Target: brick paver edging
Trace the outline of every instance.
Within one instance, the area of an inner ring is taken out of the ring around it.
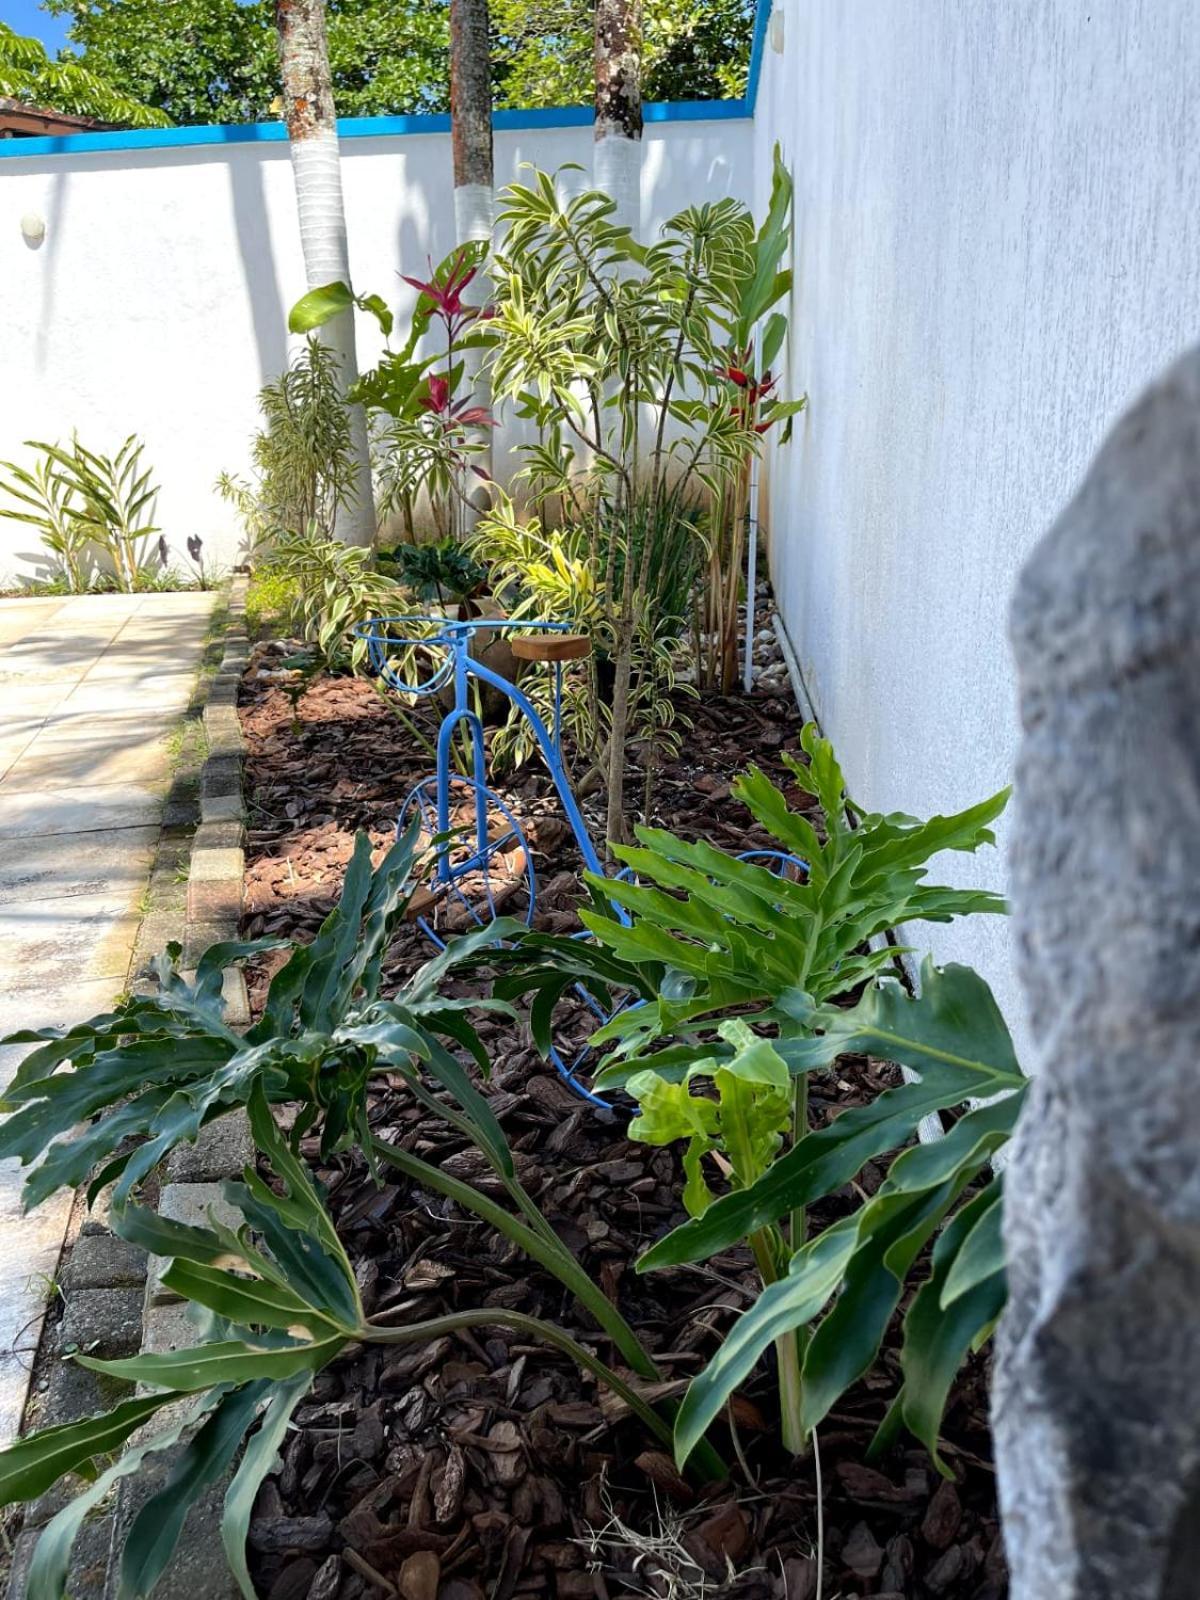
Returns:
[[[184,944],[184,967],[192,967],[210,943],[236,938],[241,911],[244,858],[243,743],[236,709],[238,686],[250,652],[244,620],[247,578],[235,576],[230,592],[223,653],[216,673],[209,681],[202,712],[207,751],[199,776],[199,822],[191,839],[184,926],[165,930],[155,917],[154,938],[163,932]],[[183,1303],[160,1284],[161,1263],[112,1235],[99,1220],[85,1220],[61,1277],[67,1305],[58,1332],[60,1354],[77,1347],[114,1357],[179,1348],[195,1343],[198,1335]],[[238,1112],[209,1123],[195,1143],[178,1147],[167,1159],[157,1207],[164,1216],[204,1224],[211,1208],[224,1221],[235,1221],[221,1191],[224,1180],[239,1176],[254,1154],[245,1114]],[[87,1523],[77,1539],[68,1587],[74,1600],[116,1600],[124,1534],[143,1503],[164,1486],[178,1452],[164,1451],[147,1458],[146,1469],[121,1482],[113,1505]],[[190,1512],[174,1557],[159,1583],[161,1592],[187,1594],[190,1600],[232,1600],[239,1594],[220,1547],[219,1528],[224,1482],[205,1493]],[[61,1358],[52,1365],[40,1424],[69,1422],[109,1408],[132,1390]],[[7,1600],[24,1600],[28,1568],[40,1531],[71,1496],[57,1485],[27,1509],[24,1530],[15,1543]],[[236,1029],[250,1022],[246,989],[240,968],[225,973],[226,1020]]]

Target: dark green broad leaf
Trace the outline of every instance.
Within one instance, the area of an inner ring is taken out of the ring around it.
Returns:
[[[919,1073],[946,1068],[970,1077],[972,1083],[963,1097],[979,1097],[1021,1087],[1024,1081],[1004,1019],[985,980],[968,967],[952,964],[940,969],[927,957],[921,968],[920,994],[910,998],[897,984],[883,981],[868,989],[856,1006],[845,1010],[830,1006],[818,1007],[799,990],[781,997],[779,1005],[814,1037],[789,1041],[788,1057],[797,1070],[829,1066],[840,1054],[867,1053],[897,1062]]]
[[[275,1123],[260,1084],[250,1098],[248,1113],[256,1147],[268,1158],[272,1171],[283,1181],[284,1195],[277,1194],[249,1167],[245,1172],[243,1185],[226,1184],[226,1192],[265,1241],[283,1275],[283,1281],[306,1298],[308,1304],[344,1329],[356,1329],[362,1321],[362,1308],[354,1273],[331,1219],[315,1189],[306,1166],[292,1152]]]
[[[869,816],[864,819],[861,831],[865,836],[862,882],[887,872],[922,866],[935,854],[943,850],[974,852],[980,845],[995,843],[990,824],[1002,814],[1011,795],[1011,788],[1005,788],[986,800],[957,813],[937,816],[918,822]]]
[[[971,1292],[981,1284],[1004,1274],[1006,1267],[1006,1255],[1002,1229],[1003,1215],[1003,1176],[998,1176],[987,1191],[989,1203],[976,1214],[974,1222],[948,1266],[941,1292],[941,1308],[947,1311],[958,1298]]]
[[[80,1364],[121,1380],[186,1393],[215,1388],[219,1385],[252,1383],[263,1378],[280,1380],[321,1369],[346,1345],[346,1336],[339,1333],[326,1339],[283,1347],[254,1345],[242,1340],[225,1340],[181,1350],[106,1361],[80,1355]]]
[[[148,1456],[174,1446],[199,1416],[209,1409],[214,1401],[177,1415],[174,1423],[144,1442],[129,1447],[86,1491],[78,1495],[51,1520],[39,1537],[29,1571],[24,1600],[64,1600],[72,1546],[87,1517],[105,1500],[119,1480],[140,1471]],[[177,1395],[170,1394],[158,1397],[163,1405],[179,1399]]]
[[[788,1276],[765,1288],[753,1306],[733,1324],[710,1363],[690,1384],[677,1413],[674,1432],[676,1458],[681,1469],[737,1387],[746,1380],[761,1356],[778,1337],[812,1321],[823,1309],[841,1282],[847,1263],[857,1243],[857,1218],[852,1217],[830,1228],[797,1253]]]
[[[994,1183],[961,1209],[942,1232],[933,1251],[931,1276],[915,1296],[904,1321],[901,1362],[904,1384],[893,1410],[898,1412],[908,1429],[927,1447],[939,1471],[949,1478],[954,1475],[937,1450],[941,1423],[950,1388],[968,1351],[985,1338],[1003,1309],[1007,1291],[1003,1266],[943,1304],[948,1278],[966,1242],[990,1211],[998,1210],[998,1183]]]
[[[249,1441],[241,1463],[226,1493],[221,1529],[222,1541],[228,1562],[246,1600],[258,1600],[247,1566],[246,1540],[255,1498],[280,1449],[294,1410],[311,1388],[312,1374],[302,1373],[272,1388],[258,1429]]]
[[[221,1480],[255,1417],[259,1404],[271,1386],[266,1381],[247,1385],[223,1396],[183,1451],[163,1488],[147,1500],[129,1527],[122,1556],[118,1600],[141,1600],[150,1594],[172,1556],[189,1511],[203,1492]]]
[[[270,1328],[293,1332],[296,1337],[319,1339],[340,1331],[333,1319],[323,1316],[301,1297],[281,1284],[183,1260],[175,1260],[162,1274],[163,1285],[186,1299],[209,1309],[229,1322],[243,1328]]]
[[[307,333],[322,326],[336,316],[351,309],[355,303],[353,294],[348,285],[340,281],[309,290],[291,309],[288,320],[289,331],[296,333]]]
[[[107,1413],[36,1431],[0,1451],[0,1505],[36,1499],[69,1471],[87,1474],[90,1463],[115,1451],[161,1407],[175,1398],[171,1394],[129,1399]]]
[[[838,1298],[807,1344],[802,1372],[802,1425],[806,1434],[821,1422],[846,1389],[868,1371],[876,1357],[888,1325],[899,1304],[906,1275],[967,1181],[966,1173],[935,1187],[912,1194],[900,1193],[877,1196],[860,1220],[859,1245],[847,1266]]]
[[[152,1254],[167,1258],[211,1264],[227,1254],[227,1247],[211,1229],[196,1226],[163,1217],[146,1207],[130,1203],[112,1211],[112,1229],[120,1237]]]

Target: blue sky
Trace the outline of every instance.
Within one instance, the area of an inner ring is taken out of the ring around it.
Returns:
[[[46,46],[52,56],[65,41],[69,19],[65,17],[53,17],[44,12],[36,0],[0,0],[0,18],[18,33],[40,39]]]

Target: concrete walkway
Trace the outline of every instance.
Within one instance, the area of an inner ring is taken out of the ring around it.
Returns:
[[[71,1024],[106,1008],[125,987],[171,768],[170,735],[190,701],[215,597],[211,594],[179,594],[0,599],[0,1038],[19,1028]],[[72,1206],[64,1195],[23,1217],[20,1210],[20,1171],[15,1162],[0,1163],[0,1444],[14,1437],[24,1407],[30,1368]],[[0,1047],[0,1089],[6,1086],[28,1046]]]

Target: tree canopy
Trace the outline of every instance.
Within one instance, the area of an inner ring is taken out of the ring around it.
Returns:
[[[170,119],[161,112],[138,101],[90,69],[68,62],[51,62],[41,42],[18,34],[0,21],[0,95],[41,107],[112,123],[145,126],[165,125]]]
[[[43,0],[46,11],[69,18],[69,43],[59,60],[91,71],[127,95],[158,108],[179,124],[256,121],[271,117],[280,91],[272,0]],[[339,115],[354,116],[447,110],[449,73],[448,0],[327,0],[329,51]],[[590,103],[592,92],[592,6],[589,0],[491,0],[495,105],[532,107]],[[645,0],[645,99],[704,99],[739,95],[744,87],[753,21],[754,0]]]

